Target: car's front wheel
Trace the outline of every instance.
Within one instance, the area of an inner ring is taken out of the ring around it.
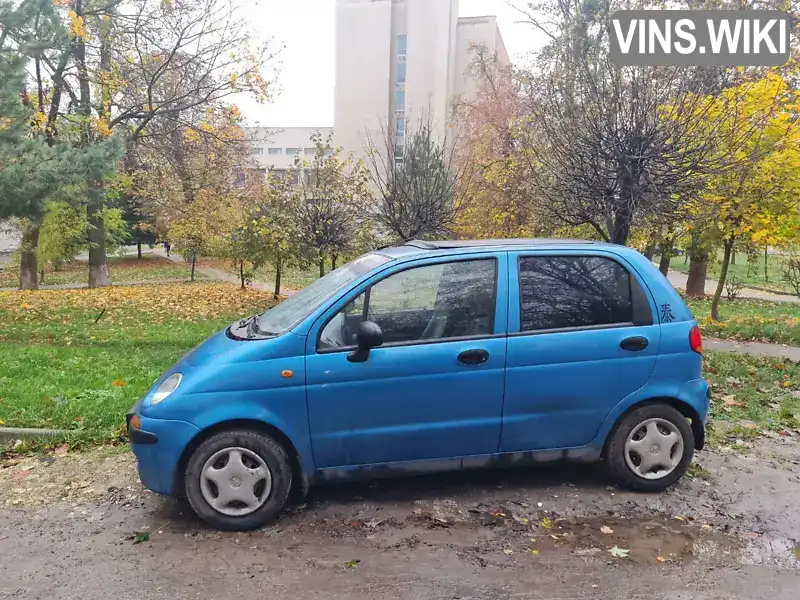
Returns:
[[[189,459],[185,475],[185,488],[187,497],[193,509],[200,518],[216,528],[230,530],[246,530],[258,528],[274,520],[286,505],[292,485],[292,467],[286,451],[281,444],[266,434],[249,430],[237,430],[216,433],[201,443]]]
[[[619,423],[606,446],[604,458],[613,477],[624,486],[640,491],[655,492],[663,490],[675,483],[685,474],[692,460],[694,449],[694,434],[686,418],[671,406],[664,404],[650,404],[631,411]]]

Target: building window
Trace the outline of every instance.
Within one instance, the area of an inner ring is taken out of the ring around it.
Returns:
[[[405,106],[405,91],[403,90],[397,90],[396,93],[396,105],[398,109],[406,107]]]
[[[326,148],[324,152],[324,156],[327,157],[325,158],[333,156],[333,150],[329,148]]]
[[[396,120],[396,133],[397,137],[403,137],[405,134],[405,120],[401,118],[400,118]]]
[[[282,169],[274,169],[269,172],[269,176],[277,180],[281,181],[285,178],[286,171]]]
[[[292,156],[296,156],[300,155],[301,152],[301,148],[287,148],[286,150],[286,154]]]
[[[398,84],[406,82],[406,63],[398,62],[397,67],[397,74],[396,81]]]
[[[263,148],[261,147],[253,147],[251,153],[253,155],[263,155]]]
[[[314,148],[305,148],[304,150],[304,154],[308,156],[315,156],[316,154],[316,149]]]
[[[399,142],[395,146],[395,160],[402,160],[404,157],[404,144]]]
[[[282,148],[269,148],[268,150],[268,154],[271,155],[281,155],[282,153]]]
[[[397,55],[405,55],[407,51],[407,35],[397,35]]]

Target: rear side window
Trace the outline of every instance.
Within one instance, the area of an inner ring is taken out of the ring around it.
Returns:
[[[533,331],[632,323],[634,319],[630,274],[623,266],[613,260],[597,256],[533,256],[520,258],[519,266],[521,309],[521,331]]]

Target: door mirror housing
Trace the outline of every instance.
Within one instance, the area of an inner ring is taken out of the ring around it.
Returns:
[[[356,335],[357,349],[347,355],[347,359],[351,362],[363,362],[367,360],[371,349],[382,345],[383,341],[382,331],[378,325],[371,321],[363,321],[358,326]]]

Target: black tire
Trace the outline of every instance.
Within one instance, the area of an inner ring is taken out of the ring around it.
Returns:
[[[282,445],[267,434],[251,430],[234,430],[214,434],[203,442],[194,452],[188,462],[184,478],[187,499],[195,512],[203,521],[218,529],[241,531],[256,529],[274,521],[286,506],[292,487],[292,467],[288,454]],[[255,453],[264,460],[271,473],[272,479],[272,487],[266,500],[255,512],[242,516],[230,516],[217,511],[206,501],[201,490],[200,479],[202,469],[208,459],[219,451],[229,447],[239,447],[247,449]]]
[[[687,418],[667,404],[650,404],[633,410],[621,419],[612,433],[605,448],[603,457],[610,474],[620,485],[637,491],[658,492],[670,487],[686,473],[693,458],[695,441],[693,432]],[[683,438],[683,453],[677,466],[672,472],[660,479],[647,479],[639,475],[628,466],[625,455],[625,443],[632,431],[646,420],[652,418],[659,418],[670,422],[677,428]]]

